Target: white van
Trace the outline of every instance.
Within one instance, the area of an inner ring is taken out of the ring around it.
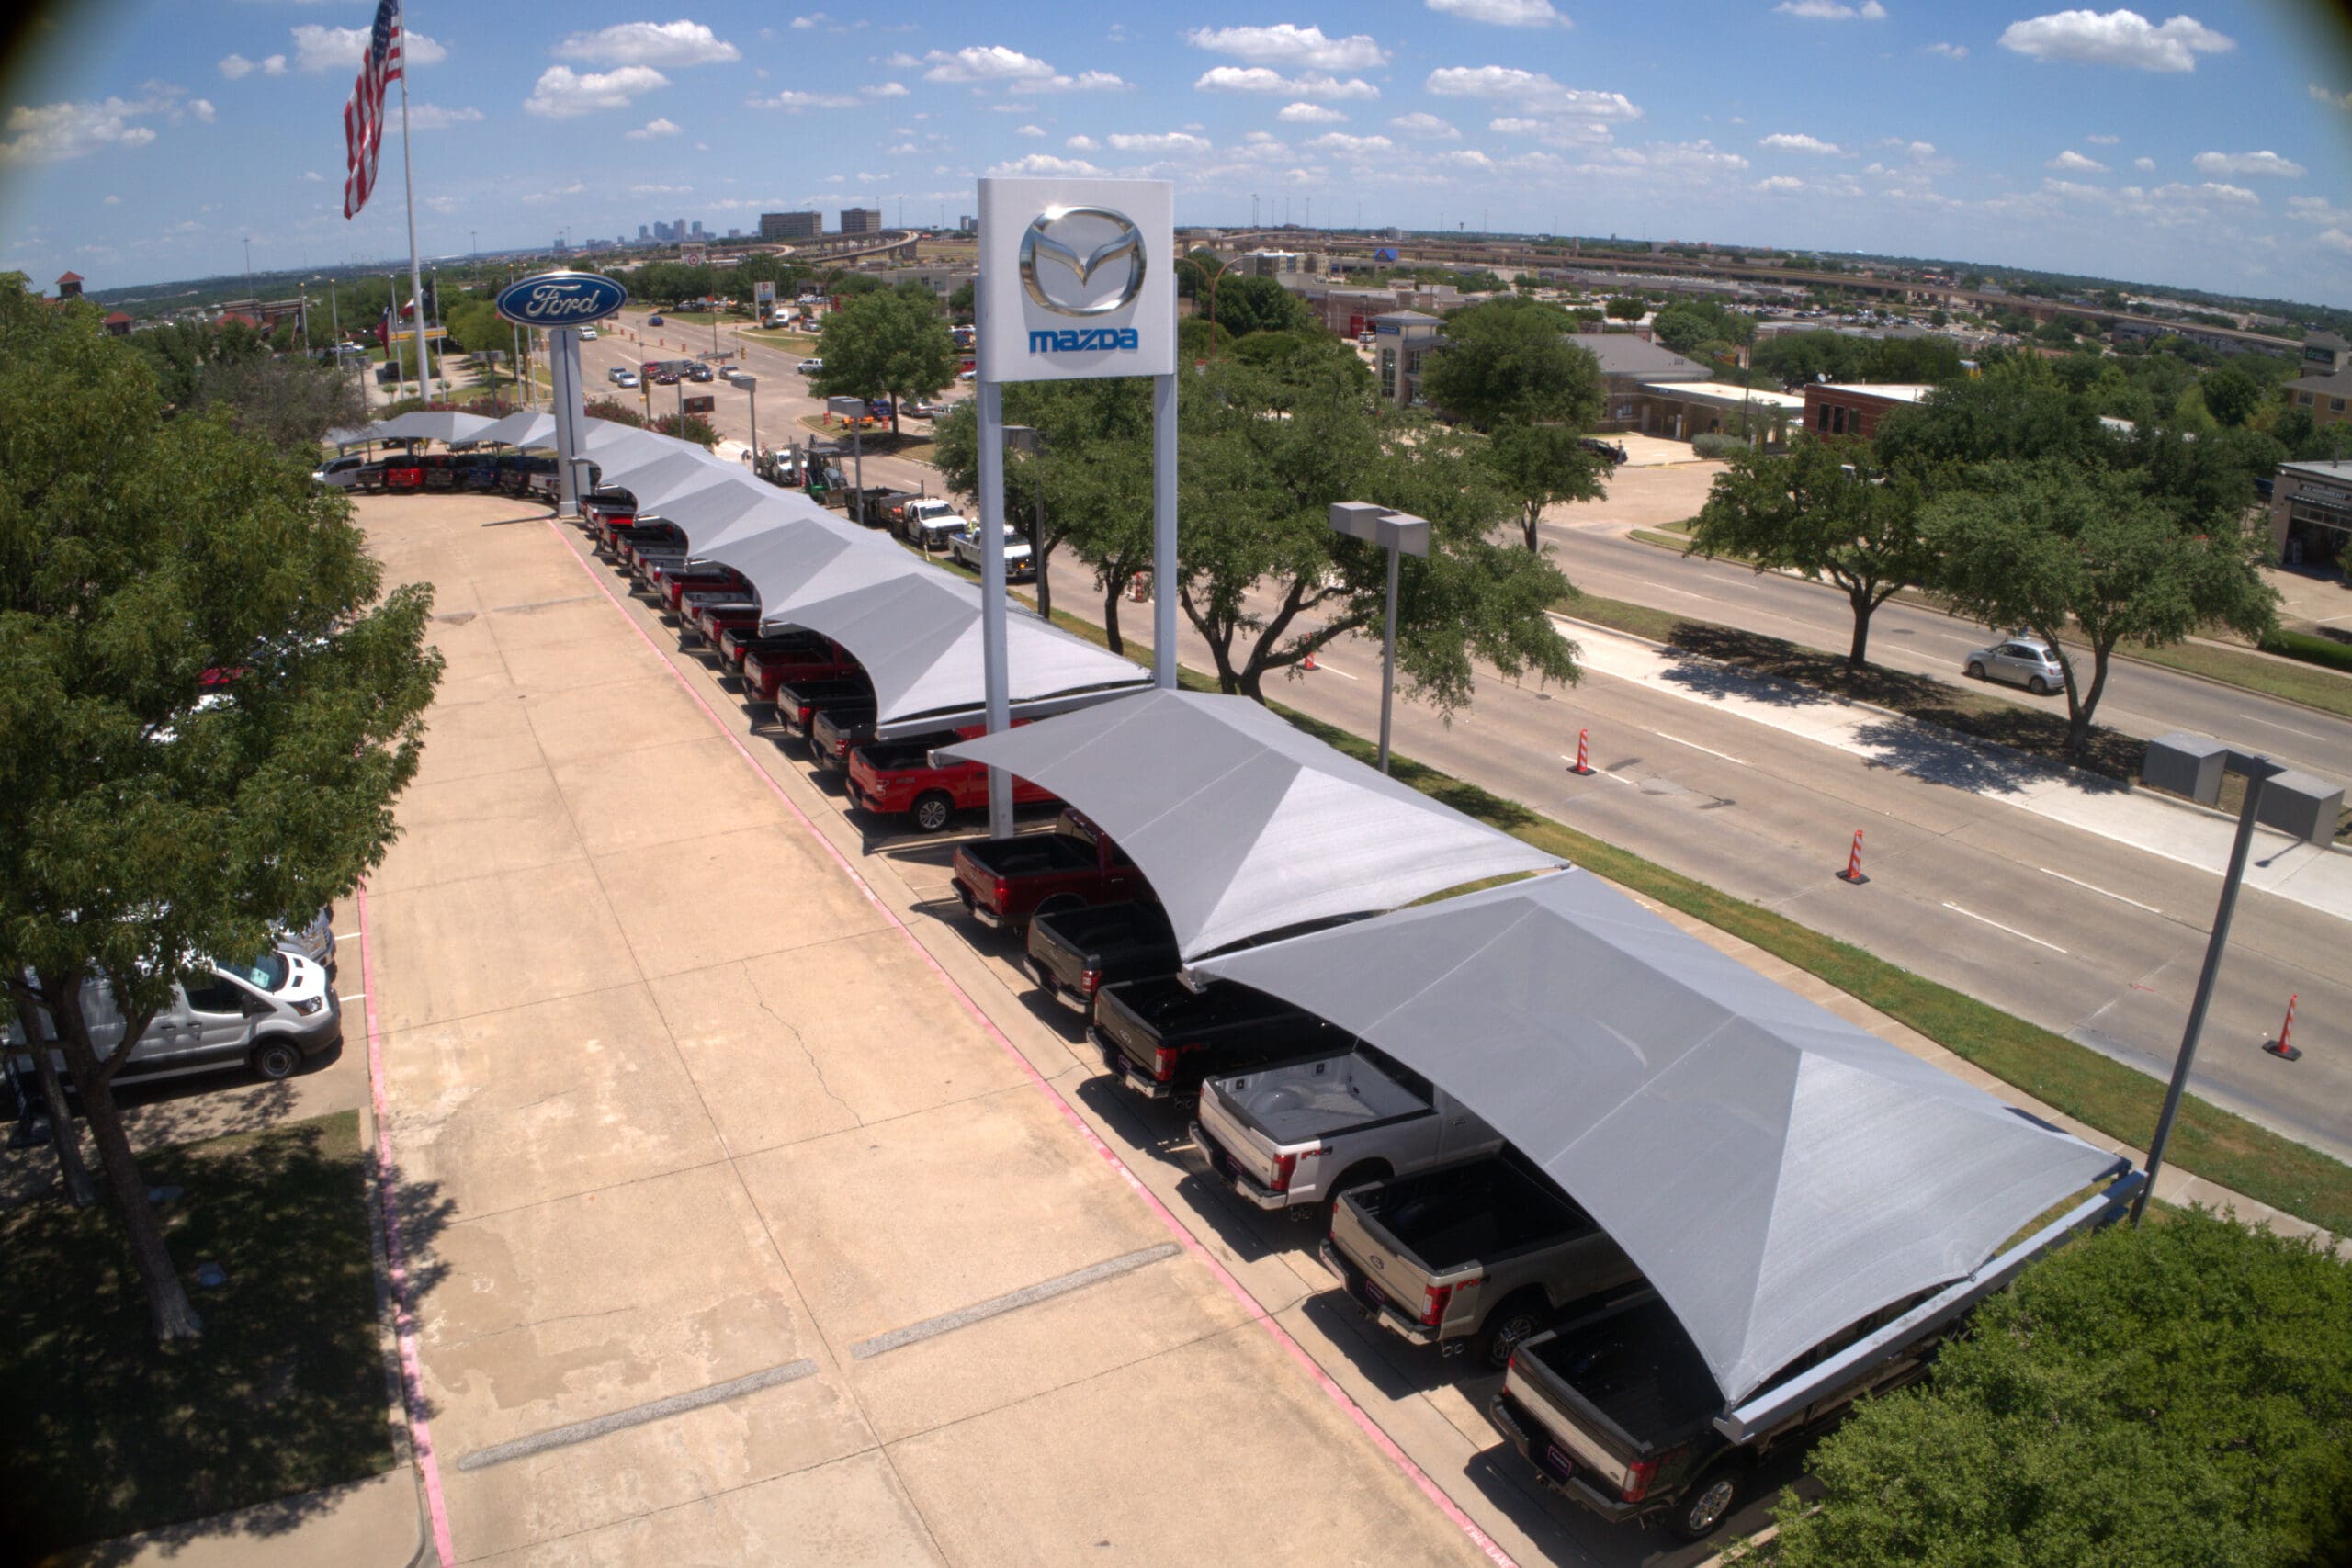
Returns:
[[[294,953],[275,949],[244,964],[210,964],[207,974],[174,987],[173,996],[134,1045],[116,1081],[182,1076],[243,1065],[263,1080],[286,1079],[307,1059],[330,1050],[342,1040],[339,1002],[323,966]],[[120,1045],[124,1024],[107,984],[94,980],[85,990],[84,1010],[98,1055],[106,1057]],[[23,1067],[29,1068],[22,1023],[14,1020],[0,1029],[0,1043]],[[40,1020],[45,1035],[51,1026],[44,1014]],[[62,1072],[62,1055],[51,1050]]]

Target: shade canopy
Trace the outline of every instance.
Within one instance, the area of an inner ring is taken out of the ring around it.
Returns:
[[[1487,827],[1342,754],[1248,698],[1157,690],[944,750],[945,754],[997,765],[1048,789],[1100,823],[1148,875],[1187,957],[1307,921],[1388,910],[1443,889],[1494,876],[1557,867],[1559,859]]]
[[[453,411],[439,410],[409,412],[371,427],[373,440],[437,441],[448,446],[476,440],[479,432],[494,422],[485,416]]]
[[[519,449],[535,446],[553,446],[556,437],[555,421],[548,412],[525,408],[492,422],[469,438],[474,445],[497,444]]]
[[[2043,1123],[1845,1021],[1676,929],[1586,873],[1572,870],[1197,963],[1195,972],[1240,981],[1316,1012],[1388,1052],[1461,1099],[1558,1182],[1633,1258],[1689,1332],[1728,1404],[1738,1402],[1809,1350],[1883,1307],[1973,1274],[2007,1238],[2057,1201],[2127,1163]]]

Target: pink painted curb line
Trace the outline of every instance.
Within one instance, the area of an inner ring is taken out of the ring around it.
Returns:
[[[557,518],[548,518],[549,526],[603,594],[752,771],[812,837],[981,1028],[1012,1058],[1035,1088],[1046,1096],[1063,1117],[1162,1222],[1178,1244],[1205,1265],[1227,1292],[1354,1421],[1363,1433],[1498,1568],[1518,1568],[1514,1560],[1476,1524],[1428,1474],[1404,1453],[1370,1416],[1238,1282],[1079,1114],[1065,1096],[1022,1054],[875,891],[855,867],[762,766],[690,682],[631,615],[594,565],[574,547]]]

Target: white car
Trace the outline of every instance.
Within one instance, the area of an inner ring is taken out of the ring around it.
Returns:
[[[1024,535],[1008,523],[1004,527],[1004,570],[1008,581],[1024,579],[1034,574],[1033,548]],[[976,571],[980,570],[983,542],[978,525],[975,524],[950,536],[948,548],[952,559]]]
[[[594,327],[584,327],[580,330],[580,337],[582,341],[596,341],[599,334]]]
[[[625,389],[633,389],[639,386],[640,379],[637,372],[624,368],[615,372],[614,379],[616,385]]]
[[[821,358],[810,358],[800,361],[797,367],[799,373],[805,376],[813,375],[822,371],[824,367]]]

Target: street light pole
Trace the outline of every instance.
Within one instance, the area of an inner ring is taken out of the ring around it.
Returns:
[[[862,473],[862,420],[871,408],[866,400],[848,397],[832,397],[827,399],[827,412],[843,417],[853,430],[854,492],[860,514],[857,520],[863,522],[864,491]],[[928,535],[923,536],[926,555]]]
[[[1417,516],[1365,502],[1334,502],[1329,509],[1329,526],[1336,533],[1383,546],[1387,551],[1385,620],[1378,765],[1384,775],[1389,772],[1397,603],[1401,556],[1408,553],[1425,558],[1429,552],[1430,523]]]
[[[751,451],[755,472],[760,456],[760,449],[757,438],[756,399],[757,376],[738,374],[735,383],[744,389],[749,395],[750,406]]]

